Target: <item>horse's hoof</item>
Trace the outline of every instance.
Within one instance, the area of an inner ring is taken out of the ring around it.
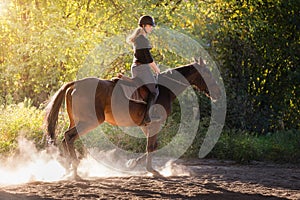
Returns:
[[[154,178],[162,178],[163,176],[163,175],[159,173],[160,172],[153,170],[155,171],[151,172]]]
[[[126,166],[127,168],[132,169],[136,167],[137,163],[136,159],[131,159],[127,161]]]
[[[74,177],[73,177],[75,181],[83,181],[85,180],[78,175],[74,175]]]
[[[153,169],[147,169],[148,172],[152,174],[152,176],[158,178],[159,178],[164,176],[157,171]]]
[[[84,179],[79,176],[80,175],[73,173],[75,172],[70,172],[66,174],[63,176],[64,181],[65,180],[72,181],[83,181]]]

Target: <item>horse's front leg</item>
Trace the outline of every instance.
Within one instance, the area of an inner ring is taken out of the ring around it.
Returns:
[[[153,158],[152,157],[154,152],[157,148],[158,147],[157,138],[157,134],[155,134],[155,135],[147,137],[147,145],[146,162],[146,170],[151,173],[155,176],[161,176],[161,174],[153,168],[152,161]]]
[[[140,164],[145,161],[151,165],[152,167],[152,162],[150,158],[151,156],[149,152],[154,152],[157,147],[157,142],[155,142],[155,145],[152,145],[153,142],[157,140],[153,138],[149,139],[149,137],[147,137],[147,150],[144,154],[137,158],[128,160],[128,162],[126,164],[127,168],[132,169],[136,167],[136,165]],[[147,167],[146,167],[147,169],[149,168]]]
[[[126,166],[126,167],[130,169],[134,169],[137,165],[138,164],[139,164],[145,160],[146,160],[147,154],[148,153],[144,153],[143,155],[135,159],[131,159],[127,161]]]
[[[161,124],[159,123],[153,123],[147,126],[141,126],[141,128],[147,138],[147,144],[146,153],[136,159],[132,159],[127,162],[127,167],[131,169],[133,169],[136,165],[145,160],[146,162],[146,170],[156,176],[161,176],[158,171],[154,170],[152,166],[152,157],[154,152],[157,148],[158,147],[157,138],[157,133],[159,132]]]

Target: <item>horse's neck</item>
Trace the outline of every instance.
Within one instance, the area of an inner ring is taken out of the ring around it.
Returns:
[[[173,69],[166,72],[162,73],[159,80],[160,80],[162,86],[163,85],[171,94],[170,93],[172,101],[173,100],[179,95],[188,87],[190,86],[189,82],[189,78],[191,74],[189,74],[189,68],[194,66],[190,65],[186,65],[188,66],[185,66]]]

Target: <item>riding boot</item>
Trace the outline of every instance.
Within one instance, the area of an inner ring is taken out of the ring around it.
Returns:
[[[160,117],[155,115],[155,113],[152,113],[156,111],[153,111],[150,113],[151,106],[155,103],[156,98],[153,94],[149,94],[149,96],[147,100],[147,105],[146,112],[143,123],[146,124],[148,124],[155,121],[159,121],[160,119]]]

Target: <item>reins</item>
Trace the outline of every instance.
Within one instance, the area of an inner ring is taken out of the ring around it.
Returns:
[[[172,81],[177,83],[186,87],[191,86],[188,84],[186,84],[175,79],[169,77],[165,75],[161,75],[164,77]]]

